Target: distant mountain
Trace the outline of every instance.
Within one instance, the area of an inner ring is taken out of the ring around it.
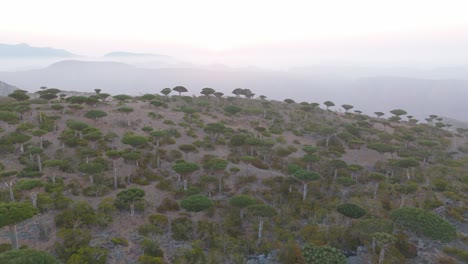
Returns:
[[[103,56],[103,59],[115,61],[128,64],[142,68],[158,69],[159,68],[189,67],[192,66],[190,63],[184,62],[177,59],[173,57],[166,55],[159,54],[139,53],[126,52],[120,51],[109,53]]]
[[[98,88],[108,93],[114,94],[125,93],[135,95],[146,93],[158,93],[162,88],[183,85],[187,87],[189,91],[188,95],[199,94],[202,87],[211,87],[232,97],[232,90],[239,87],[251,89],[256,95],[266,95],[269,99],[282,100],[288,97],[299,102],[305,101],[322,103],[327,100],[331,100],[336,104],[335,109],[341,109],[340,104],[351,104],[355,106],[354,110],[359,110],[371,115],[376,111],[387,112],[392,109],[401,108],[422,121],[430,114],[435,114],[468,121],[468,105],[465,100],[468,96],[468,81],[444,79],[438,80],[395,77],[376,77],[355,79],[303,74],[299,75],[284,71],[253,71],[246,69],[225,69],[219,68],[215,70],[196,68],[165,68],[153,69],[141,68],[122,63],[106,62],[70,61],[60,61],[44,69],[18,72],[0,72],[0,80],[15,84],[30,91],[36,91],[41,86],[55,87],[66,90],[72,90],[90,92]]]
[[[14,91],[20,89],[16,87],[1,81],[0,82],[0,96],[6,96]]]
[[[149,57],[168,58],[173,58],[170,56],[158,54],[142,53],[135,53],[129,52],[117,51],[115,52],[111,52],[104,55],[104,57]]]
[[[56,49],[48,47],[33,47],[26,44],[18,44],[14,45],[4,44],[0,44],[0,58],[16,58],[39,57],[74,57],[79,56],[62,49]]]

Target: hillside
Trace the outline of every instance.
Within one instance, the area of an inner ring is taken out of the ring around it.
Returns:
[[[0,81],[0,96],[4,97],[18,89],[17,87],[11,85],[4,82]]]
[[[18,245],[47,252],[63,263],[306,263],[311,259],[324,263],[333,259],[340,263],[403,263],[461,263],[467,259],[468,130],[447,126],[447,121],[428,111],[425,122],[416,120],[412,112],[399,109],[373,117],[363,114],[351,105],[336,106],[330,101],[323,103],[267,100],[264,96],[254,97],[256,90],[234,89],[235,97],[228,97],[207,87],[200,96],[183,96],[188,93],[201,93],[178,87],[135,97],[116,93],[116,89],[97,89],[95,95],[67,95],[55,88],[39,90],[40,98],[27,100],[20,95],[17,103],[0,97],[0,176],[4,187],[0,192],[0,252],[8,251],[16,230]],[[78,67],[74,61],[49,67],[48,72],[59,72],[65,67]],[[128,65],[111,63],[116,72],[138,70]],[[35,71],[46,79],[54,76]]]

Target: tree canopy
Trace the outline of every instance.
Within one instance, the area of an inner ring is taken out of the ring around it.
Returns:
[[[412,232],[418,235],[422,235],[431,239],[438,240],[445,242],[448,242],[456,238],[456,230],[454,226],[445,220],[434,213],[423,209],[417,208],[401,208],[393,211],[391,217],[396,225],[401,228],[408,231]]]
[[[188,197],[180,202],[180,206],[188,211],[195,212],[203,211],[204,210],[212,206],[213,204],[211,200],[207,197],[203,195],[197,194],[198,195],[193,195]]]

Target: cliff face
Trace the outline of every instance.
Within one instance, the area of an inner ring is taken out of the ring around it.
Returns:
[[[20,89],[16,87],[8,84],[1,81],[0,82],[0,96],[6,96],[11,93],[15,90],[16,90]]]

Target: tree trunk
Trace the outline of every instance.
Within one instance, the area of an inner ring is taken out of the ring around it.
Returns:
[[[93,184],[94,183],[94,179],[93,175],[89,175],[90,184]]]
[[[219,174],[218,179],[218,186],[219,194],[221,197],[222,193],[222,176],[223,175]]]
[[[406,172],[407,180],[410,180],[410,175],[409,168],[406,168]]]
[[[17,249],[19,248],[18,244],[17,235],[17,230],[16,225],[9,225],[9,227],[11,234],[11,241],[13,249]]]
[[[42,165],[41,158],[40,154],[37,154],[37,160],[39,172],[42,172]]]
[[[40,148],[43,149],[43,139],[41,135],[40,140]]]
[[[32,204],[36,209],[37,207],[37,192],[33,192],[31,195]]]
[[[385,252],[385,248],[386,247],[382,246],[381,247],[379,258],[379,262],[377,263],[380,263],[378,264],[383,263]]]
[[[10,201],[13,202],[15,201],[13,190],[12,185],[13,187],[13,182],[11,181],[7,182],[4,182],[4,184],[9,190]]]
[[[338,170],[336,167],[334,170],[333,181],[335,181],[338,175]]]
[[[188,188],[188,182],[186,178],[183,180],[183,186],[184,190],[187,190]]]
[[[240,211],[240,217],[242,221],[244,218],[245,208],[241,208]]]
[[[260,245],[262,238],[263,227],[264,223],[264,219],[262,218],[261,217],[259,221],[258,236],[257,245]]]
[[[402,208],[404,206],[405,200],[405,196],[406,195],[402,194],[401,200],[399,208]]]
[[[304,182],[303,185],[303,201],[305,201],[307,196],[307,183]]]
[[[374,187],[373,195],[373,199],[376,199],[378,191],[379,185],[379,183],[376,183]]]
[[[134,217],[135,213],[134,203],[131,203],[130,205],[130,209],[131,217]]]
[[[117,189],[118,187],[118,182],[117,173],[117,169],[114,164],[114,171],[113,169],[114,173],[113,175],[114,183],[114,189]]]

